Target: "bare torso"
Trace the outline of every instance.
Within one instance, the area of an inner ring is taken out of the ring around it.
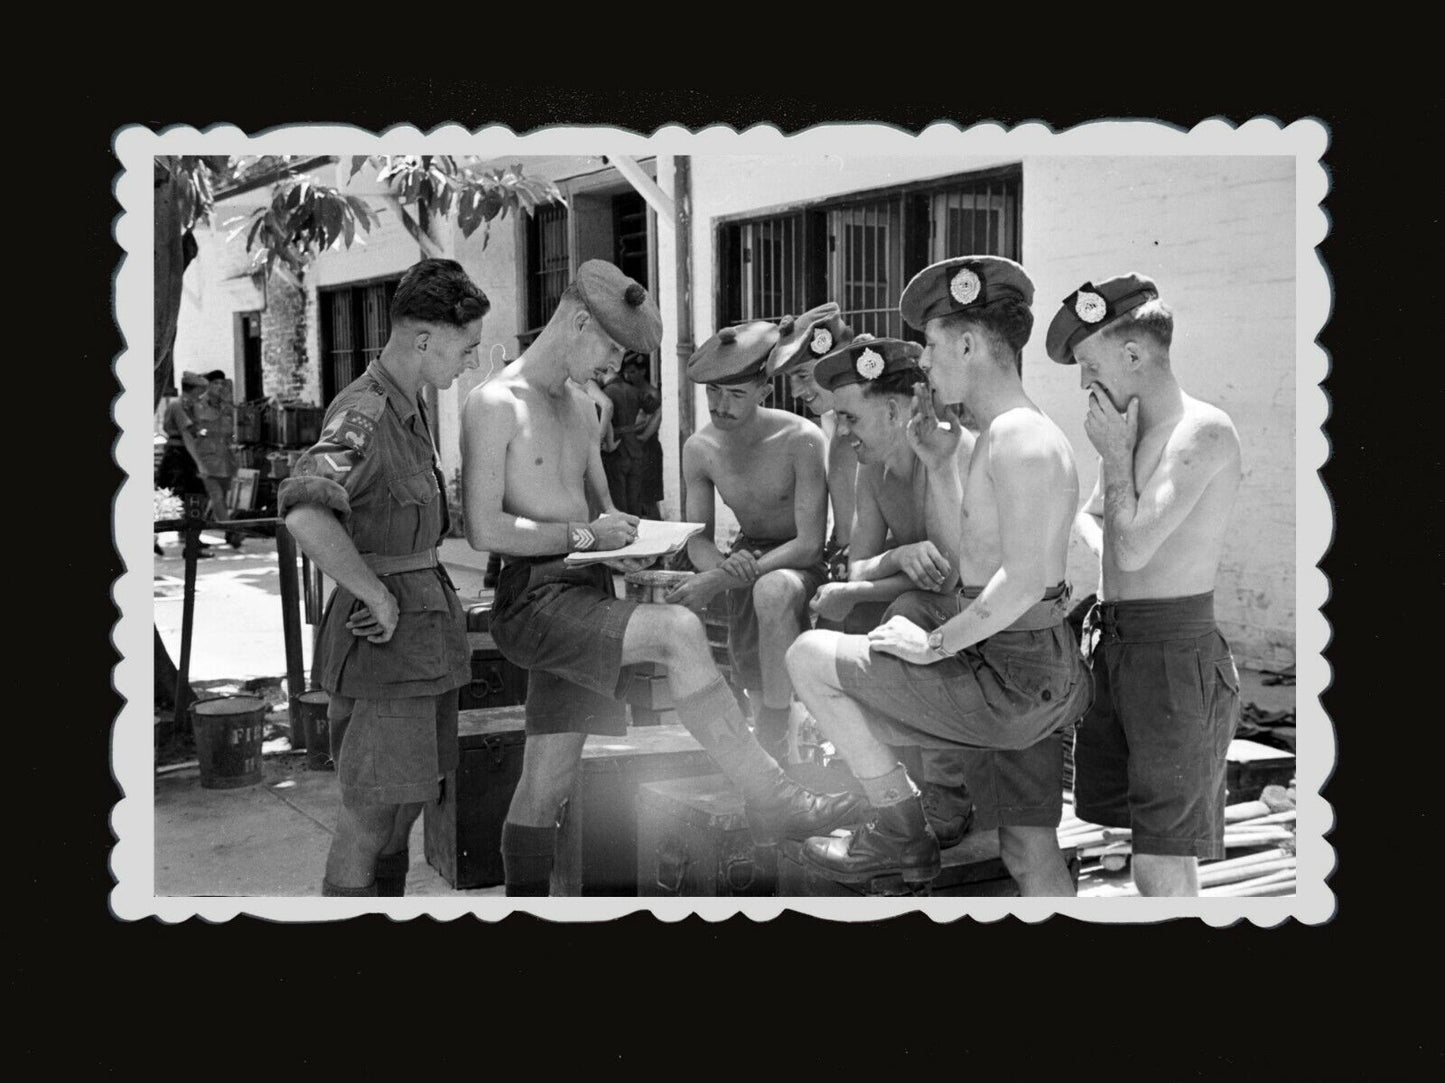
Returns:
[[[691,438],[705,476],[737,519],[743,533],[757,540],[783,540],[797,537],[794,500],[796,483],[793,443],[817,431],[804,419],[780,410],[759,409],[760,437],[744,440],[738,434],[725,432],[710,424]]]
[[[1106,519],[1103,548],[1101,597],[1110,600],[1183,597],[1213,591],[1218,567],[1241,477],[1238,440],[1228,416],[1215,407],[1184,394],[1184,413],[1173,422],[1156,426],[1140,434],[1134,453],[1135,491],[1143,493],[1167,454],[1182,462],[1193,456],[1219,454],[1223,463],[1179,525],[1161,543],[1149,561],[1140,569],[1129,571],[1118,566]],[[1201,440],[1223,440],[1219,448],[1202,447]]]
[[[516,373],[516,361],[491,383],[497,392],[510,397],[516,425],[506,453],[503,510],[513,515],[551,522],[586,521],[592,519],[584,486],[590,451],[599,439],[597,413],[586,393],[568,381],[554,397]]]
[[[970,457],[963,485],[959,563],[962,586],[984,586],[1000,568],[1003,554],[1000,532],[1000,502],[1016,499],[1016,495],[998,490],[990,465],[998,425],[1004,421],[1017,428],[1019,442],[1047,468],[1050,490],[1047,494],[1029,494],[1041,502],[1043,514],[1037,519],[1036,528],[1044,543],[1045,576],[1049,587],[1065,579],[1068,545],[1078,499],[1078,477],[1070,443],[1060,429],[1041,411],[1019,407],[1000,415],[981,433]]]
[[[909,472],[900,475],[887,470],[884,464],[864,464],[859,466],[857,474],[859,499],[869,499],[875,504],[888,532],[888,545],[892,547],[923,541],[927,537],[926,522],[927,470],[916,456],[909,455]]]

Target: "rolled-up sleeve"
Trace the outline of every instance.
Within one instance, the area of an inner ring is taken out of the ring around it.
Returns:
[[[302,504],[313,504],[329,508],[343,521],[350,515],[352,498],[373,472],[373,456],[368,455],[376,438],[377,422],[366,413],[356,408],[342,408],[334,411],[328,420],[317,444],[302,455],[288,477],[282,481],[277,494],[278,515],[283,517],[293,508]]]

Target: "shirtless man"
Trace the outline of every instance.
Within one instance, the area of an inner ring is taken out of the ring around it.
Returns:
[[[936,263],[911,280],[899,305],[906,322],[925,333],[927,345],[920,363],[942,401],[966,403],[981,432],[961,480],[936,487],[959,511],[957,545],[961,592],[937,604],[933,632],[900,614],[863,637],[816,630],[800,637],[788,654],[789,668],[799,694],[861,782],[874,811],[872,822],[847,836],[809,839],[803,854],[813,868],[842,883],[871,884],[879,879],[927,882],[941,871],[939,847],[911,780],[888,744],[957,749],[964,756],[980,828],[998,827],[1002,858],[1024,895],[1072,895],[1075,890],[1055,837],[1061,813],[1062,744],[1057,731],[1085,713],[1091,698],[1090,680],[1066,621],[1068,590],[1063,578],[1079,483],[1067,437],[1024,394],[1017,362],[1032,329],[1032,284],[1020,265],[998,257],[969,255]],[[926,395],[919,403],[914,437],[946,473],[961,426],[941,428]],[[853,362],[863,378],[877,378],[883,359],[853,345]]]
[[[871,339],[866,345],[884,358],[884,371],[875,379],[865,379],[855,368],[859,350],[838,350],[816,364],[813,378],[834,403],[838,431],[852,447],[859,463],[847,580],[824,583],[809,606],[822,626],[864,635],[898,613],[916,620],[916,608],[957,585],[957,497],[948,492],[944,499],[929,500],[930,479],[952,488],[967,464],[976,437],[961,426],[955,411],[946,414],[960,435],[947,464],[929,465],[934,449],[917,441],[919,417],[909,408],[916,395],[931,395],[917,362],[922,351],[917,344],[895,339]],[[910,747],[900,749],[910,770],[917,770],[926,816],[944,850],[961,841],[973,819],[973,801],[966,788],[963,757],[952,750]],[[952,509],[943,523],[936,514],[940,506]]]
[[[507,895],[548,895],[560,806],[571,790],[588,733],[625,733],[626,716],[618,695],[625,666],[652,662],[665,666],[678,717],[744,795],[751,829],[759,842],[827,831],[856,815],[857,799],[815,796],[789,780],[749,734],[736,701],[715,667],[699,617],[680,605],[643,605],[616,598],[607,566],[566,567],[562,558],[570,551],[618,549],[636,536],[636,518],[615,512],[602,468],[597,414],[588,397],[568,379],[581,382],[617,367],[626,348],[648,353],[660,344],[661,320],[645,289],[608,262],[584,262],[540,336],[500,376],[470,392],[463,414],[463,467],[468,539],[474,548],[507,554],[494,600],[490,631],[504,657],[529,670],[523,770],[503,828],[502,847]]]
[[[1048,330],[1047,353],[1059,364],[1079,364],[1081,385],[1090,396],[1085,431],[1100,455],[1099,482],[1078,517],[1080,534],[1102,561],[1100,600],[1089,616],[1085,634],[1097,698],[1075,735],[1076,797],[1079,816],[1107,826],[1132,828],[1133,877],[1142,896],[1190,896],[1198,893],[1197,860],[1223,858],[1226,752],[1239,718],[1238,675],[1227,644],[1214,623],[1213,593],[1220,556],[1241,476],[1239,437],[1223,410],[1185,394],[1171,369],[1173,315],[1150,278],[1132,273],[1083,286],[1066,300]]]
[[[687,521],[705,523],[705,529],[688,540],[688,556],[699,573],[675,589],[667,599],[700,612],[720,591],[732,591],[729,609],[729,652],[740,683],[749,690],[758,741],[783,766],[795,726],[791,714],[793,692],[784,657],[796,637],[809,627],[808,602],[828,576],[823,561],[827,493],[823,437],[816,426],[791,413],[761,406],[770,389],[764,366],[781,332],[766,320],[721,330],[689,359],[688,379],[705,385],[711,423],[689,438],[683,449]],[[741,532],[725,557],[714,539],[714,491],[737,517]]]
[[[839,306],[831,301],[797,317],[786,317],[779,325],[780,338],[765,362],[767,380],[786,375],[790,390],[818,420],[826,442],[826,477],[833,524],[825,548],[824,559],[834,580],[847,578],[848,551],[855,512],[855,491],[858,457],[851,441],[838,430],[832,394],[813,378],[819,359],[854,340],[853,329],[841,319]]]

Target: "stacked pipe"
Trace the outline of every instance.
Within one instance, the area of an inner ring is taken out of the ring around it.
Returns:
[[[1258,799],[1226,806],[1225,849],[1249,852],[1199,866],[1199,884],[1201,897],[1250,897],[1294,894],[1296,885],[1295,830],[1296,792],[1293,779],[1288,787],[1266,786]],[[1072,794],[1066,793],[1064,815],[1058,830],[1060,847],[1077,849],[1085,874],[1095,871],[1117,872],[1127,868],[1132,855],[1132,833],[1129,829],[1105,827],[1082,820],[1073,811]]]

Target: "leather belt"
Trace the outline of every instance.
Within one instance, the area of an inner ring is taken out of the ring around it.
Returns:
[[[393,575],[413,571],[424,570],[437,567],[439,563],[436,549],[431,549],[415,553],[398,555],[361,554],[363,560],[378,577]]]
[[[1069,612],[1072,590],[1071,584],[1065,582],[1047,591],[1043,599],[1028,609],[1014,622],[1001,631],[1027,631],[1046,630],[1054,627],[1066,620]],[[965,592],[961,592],[967,604],[971,604],[976,594],[971,597]],[[982,588],[976,588],[980,593]]]

